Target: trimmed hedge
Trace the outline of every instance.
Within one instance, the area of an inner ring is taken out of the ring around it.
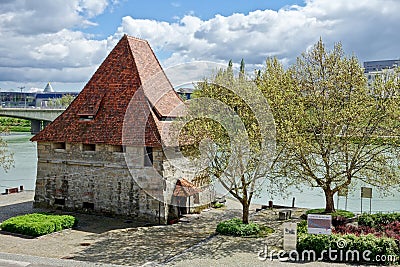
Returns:
[[[0,226],[2,230],[9,232],[21,234],[36,237],[63,230],[63,229],[72,228],[77,222],[76,218],[72,216],[68,215],[52,215],[41,213],[34,213],[25,215],[13,217],[3,222]]]
[[[394,239],[385,237],[377,237],[371,234],[357,236],[352,234],[342,235],[338,234],[326,235],[316,235],[300,233],[298,235],[297,251],[301,254],[304,251],[308,251],[310,250],[315,251],[317,257],[319,259],[323,250],[328,251],[329,249],[339,251],[336,255],[340,255],[340,251],[344,251],[342,255],[346,255],[346,251],[358,251],[360,255],[359,261],[363,262],[362,253],[368,250],[371,252],[368,256],[371,260],[375,260],[377,257],[390,259],[395,255],[397,255],[397,262],[400,256],[400,250]],[[343,244],[345,241],[345,247],[339,247],[338,244]],[[327,257],[324,257],[324,260],[333,260]],[[396,263],[394,262],[381,262],[384,263]],[[355,258],[350,260],[356,262]],[[336,260],[339,261],[340,257]],[[327,256],[326,252],[324,255]]]
[[[248,236],[260,234],[261,230],[259,225],[251,222],[247,224],[244,224],[241,219],[237,218],[232,219],[221,222],[218,224],[216,229],[217,233],[225,235],[242,236]]]
[[[358,222],[359,225],[371,227],[377,227],[384,226],[396,221],[400,221],[400,213],[384,213],[368,214],[364,213],[357,218]]]

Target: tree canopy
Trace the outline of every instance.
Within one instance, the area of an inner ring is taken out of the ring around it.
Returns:
[[[277,154],[272,168],[274,177],[287,177],[296,183],[321,188],[325,194],[327,213],[334,210],[333,195],[339,191],[359,183],[365,183],[384,189],[400,183],[398,163],[399,147],[400,106],[398,73],[384,79],[377,78],[371,88],[368,86],[363,70],[355,56],[346,56],[340,43],[335,44],[332,50],[327,50],[321,39],[308,51],[303,53],[291,67],[285,69],[277,59],[267,59],[265,67],[257,76],[256,82],[267,98],[273,113],[277,129]]]
[[[196,97],[189,102],[188,114],[184,119],[186,123],[183,132],[181,143],[188,142],[192,144],[184,149],[186,156],[201,158],[206,162],[200,170],[206,171],[211,177],[216,179],[226,190],[242,204],[243,210],[243,222],[248,224],[249,208],[250,204],[259,187],[267,177],[275,145],[275,129],[272,116],[268,107],[268,103],[251,79],[245,75],[244,66],[244,61],[242,60],[239,74],[235,75],[231,60],[226,70],[220,70],[214,75],[197,84]]]

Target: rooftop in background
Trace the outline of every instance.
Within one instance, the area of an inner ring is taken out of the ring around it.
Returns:
[[[50,82],[48,82],[43,92],[47,93],[52,92],[54,92],[54,90],[51,85]]]
[[[364,68],[366,73],[376,71],[380,71],[383,69],[389,69],[394,68],[400,66],[400,59],[396,59],[398,60],[384,60],[372,61],[368,61],[364,62]]]

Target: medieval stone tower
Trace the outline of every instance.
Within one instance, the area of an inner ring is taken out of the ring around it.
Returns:
[[[38,156],[38,163],[34,206],[89,211],[98,213],[123,215],[154,222],[164,223],[178,214],[179,210],[168,204],[174,195],[190,202],[191,196],[193,204],[201,205],[201,191],[195,189],[190,176],[183,177],[170,169],[162,147],[163,141],[160,134],[163,124],[171,122],[174,118],[173,111],[182,101],[173,89],[152,50],[146,41],[125,35],[106,58],[74,101],[58,118],[30,140],[37,142]],[[185,192],[178,188],[168,188],[165,183],[169,180],[173,180],[173,185],[185,183],[192,189]]]

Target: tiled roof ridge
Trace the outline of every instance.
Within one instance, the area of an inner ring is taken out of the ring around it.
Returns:
[[[144,39],[142,39],[138,37],[133,36],[125,34],[124,35],[123,37],[125,37],[129,39],[133,39],[135,40],[144,42],[148,44],[148,41]]]

